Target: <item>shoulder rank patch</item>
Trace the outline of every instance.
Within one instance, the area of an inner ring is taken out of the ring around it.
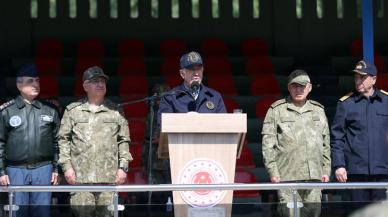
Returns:
[[[388,92],[384,90],[380,89],[380,90],[383,94],[388,95]]]
[[[339,101],[343,102],[344,101],[350,97],[352,94],[353,96],[353,92],[351,92],[347,94],[339,99]]]
[[[0,106],[0,110],[2,110],[15,103],[15,100],[13,99],[9,101],[4,103],[1,105]]]
[[[72,103],[67,106],[66,109],[67,110],[69,111],[81,105],[85,102],[84,100],[80,100],[76,102],[74,102]]]
[[[318,102],[313,100],[309,100],[311,104],[312,103],[314,105],[318,106],[322,108],[324,108],[324,106]]]
[[[274,108],[282,104],[286,103],[286,99],[281,99],[276,101],[270,106],[273,108]]]

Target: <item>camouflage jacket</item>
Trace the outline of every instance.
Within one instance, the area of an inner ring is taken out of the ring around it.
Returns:
[[[262,135],[262,149],[265,165],[270,177],[279,176],[282,181],[311,180],[321,180],[322,176],[326,175],[330,176],[331,163],[330,158],[330,137],[327,119],[322,105],[317,102],[308,99],[306,103],[301,109],[293,105],[288,98],[279,100],[272,104],[267,113],[263,124]]]
[[[127,167],[132,158],[129,149],[129,133],[128,124],[126,120],[115,104],[107,100],[94,112],[90,110],[90,104],[86,100],[70,104],[66,109],[62,119],[59,134],[59,162],[64,172],[71,168],[75,170],[77,183],[114,183],[116,173],[119,167]]]

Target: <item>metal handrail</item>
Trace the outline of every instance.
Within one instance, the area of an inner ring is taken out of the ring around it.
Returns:
[[[171,184],[149,185],[69,185],[47,186],[32,186],[28,185],[24,186],[3,186],[0,188],[0,192],[9,192],[9,216],[13,217],[13,198],[15,192],[114,192],[113,205],[114,217],[118,217],[118,192],[137,192],[160,191],[179,191],[202,190],[278,190],[291,189],[293,196],[293,207],[297,207],[297,190],[306,189],[386,189],[388,199],[388,182],[362,182],[340,183],[320,183],[318,182],[308,183],[302,182],[304,183],[284,183],[244,184],[240,183],[220,184]],[[298,209],[294,209],[294,216],[298,216]]]
[[[202,190],[275,190],[292,189],[296,190],[307,189],[378,189],[388,189],[388,182],[359,182],[337,183],[302,182],[304,183],[269,183],[245,184],[241,183],[221,184],[170,184],[148,185],[68,185],[46,186],[33,186],[29,185],[21,186],[4,186],[0,187],[0,192],[90,192],[104,192],[108,191],[113,192],[137,192],[160,191],[179,191]]]

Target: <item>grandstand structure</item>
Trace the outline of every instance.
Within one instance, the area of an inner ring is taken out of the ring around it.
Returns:
[[[0,1],[0,69],[2,73],[2,100],[14,97],[17,93],[15,86],[15,73],[23,63],[36,63],[41,76],[41,97],[59,97],[62,107],[84,95],[81,83],[81,75],[86,68],[93,65],[101,66],[110,77],[107,96],[117,103],[152,95],[151,89],[154,84],[164,82],[173,87],[181,82],[179,75],[179,57],[187,51],[195,50],[201,53],[204,59],[205,83],[222,93],[229,113],[238,107],[248,114],[248,131],[246,143],[242,156],[237,162],[236,182],[250,183],[269,182],[262,160],[260,132],[265,113],[272,102],[287,94],[287,76],[294,68],[303,68],[311,75],[313,86],[311,97],[325,105],[329,121],[333,118],[338,98],[353,89],[353,75],[350,71],[363,56],[361,0],[209,0],[88,0],[19,0],[17,1]],[[374,60],[378,70],[378,87],[388,90],[388,31],[386,27],[388,20],[388,2],[384,0],[374,0]],[[130,164],[129,183],[138,184],[147,184],[146,177],[140,176],[141,148],[144,139],[145,121],[149,107],[144,103],[123,107],[129,123],[132,140],[131,151],[136,160]],[[271,200],[263,196],[257,191],[242,191],[234,193],[236,198]]]

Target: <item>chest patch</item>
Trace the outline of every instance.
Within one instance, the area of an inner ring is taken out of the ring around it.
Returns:
[[[214,103],[211,101],[207,101],[206,103],[206,107],[211,110],[213,110],[215,107]]]
[[[53,122],[53,116],[45,115],[41,115],[40,117],[41,121],[48,122]]]
[[[20,117],[16,115],[14,116],[12,116],[9,121],[9,124],[13,127],[17,127],[21,125],[22,121]]]

